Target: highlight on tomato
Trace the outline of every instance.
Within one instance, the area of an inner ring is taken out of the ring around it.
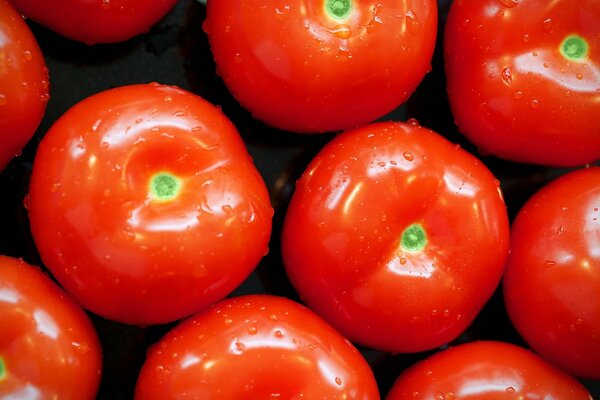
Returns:
[[[10,0],[25,16],[70,39],[91,44],[121,42],[146,32],[169,12],[176,4],[178,0],[42,0]]]
[[[450,104],[458,129],[484,152],[507,160],[552,166],[576,166],[600,160],[600,125],[597,118],[600,113],[600,4],[597,0],[557,0],[553,1],[519,0],[461,0],[452,2],[447,20],[444,39],[447,89]]]
[[[44,57],[35,38],[21,16],[7,0],[0,0],[0,152],[0,171],[2,171],[13,158],[20,153],[22,149],[33,136],[44,115],[49,97],[49,78]]]
[[[439,399],[450,400],[454,399],[485,400],[548,399],[591,400],[591,396],[584,386],[572,377],[544,361],[532,352],[512,344],[494,341],[479,341],[460,345],[439,352],[405,370],[395,382],[386,400],[417,399]]]
[[[282,398],[379,400],[379,396],[376,382],[370,367],[356,348],[318,316],[304,306],[285,298],[268,295],[248,295],[224,300],[178,325],[149,350],[137,383],[135,400],[193,398],[210,400]]]
[[[125,86],[98,93],[75,105],[56,121],[41,142],[34,161],[28,202],[31,231],[43,263],[72,296],[87,309],[108,319],[138,325],[165,323],[187,316],[226,296],[248,276],[267,252],[273,212],[266,187],[235,127],[219,109],[201,98],[181,89],[156,83]]]
[[[372,124],[342,133],[325,146],[307,167],[297,184],[285,217],[282,234],[283,261],[290,280],[304,301],[352,341],[369,347],[391,352],[417,352],[435,348],[454,339],[468,327],[499,284],[509,247],[509,223],[498,181],[478,159],[433,131],[418,125],[414,120],[409,123],[387,122]]]
[[[572,171],[549,183],[530,198],[521,209],[514,220],[511,233],[511,253],[508,260],[503,286],[506,306],[511,321],[530,347],[548,361],[574,375],[600,380],[600,221],[600,167]]]
[[[437,33],[437,2],[433,0],[378,1],[356,0],[299,0],[287,1],[220,0],[208,1],[206,19],[203,26],[207,34],[219,74],[234,97],[258,119],[283,130],[304,133],[313,133],[351,128],[374,120],[393,110],[408,99],[429,70]]]
[[[44,399],[95,400],[100,381],[102,366],[102,354],[97,334],[87,315],[70,297],[39,269],[21,260],[5,256],[0,256],[0,338],[0,399]]]

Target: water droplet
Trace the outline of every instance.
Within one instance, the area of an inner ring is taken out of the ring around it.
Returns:
[[[23,56],[25,61],[29,61],[31,60],[33,56],[31,51],[26,50],[26,51],[23,52]]]
[[[342,382],[341,378],[337,377],[335,377],[335,383],[339,386],[343,385],[342,384]]]
[[[514,93],[514,98],[517,99],[517,100],[522,98],[523,96],[523,92],[519,91],[518,91]]]
[[[352,35],[351,29],[349,25],[345,24],[340,24],[328,31],[331,33],[335,36],[340,39],[349,39]]]
[[[412,33],[419,33],[420,29],[420,21],[418,17],[414,11],[410,10],[406,12],[405,16],[406,26],[408,31]]]
[[[173,100],[172,96],[165,96],[163,99],[164,102],[172,102]]]
[[[282,331],[278,330],[276,330],[274,334],[276,338],[280,339],[284,337],[284,335]]]
[[[543,28],[546,29],[550,29],[552,26],[553,22],[551,18],[547,18],[543,20]]]
[[[517,6],[518,4],[519,6],[519,0],[500,0],[500,4],[501,3],[505,6],[509,8],[512,8]]]
[[[256,334],[258,330],[256,326],[252,325],[248,327],[248,330],[247,330],[250,335],[254,335]]]
[[[557,264],[556,263],[556,262],[552,260],[547,260],[545,261],[544,262],[544,266],[547,267],[551,267]]]
[[[511,70],[509,67],[505,67],[502,71],[501,77],[502,75],[502,80],[507,84],[511,84],[512,82],[512,77]]]
[[[3,106],[7,104],[7,99],[6,95],[0,93],[0,106]]]
[[[406,263],[406,259],[403,257],[401,257],[399,261],[401,265],[405,265]]]
[[[406,150],[403,154],[403,157],[408,161],[412,161],[414,160],[414,156],[411,152],[407,151]]]
[[[505,14],[503,10],[501,10],[497,13],[497,17],[502,18],[504,15]]]
[[[102,0],[101,3],[101,7],[102,9],[106,9],[110,8],[111,4],[110,3],[111,0]]]
[[[227,325],[231,325],[233,322],[233,320],[229,318],[227,318],[224,320],[224,324]]]
[[[538,56],[538,52],[537,51],[533,51],[532,54],[535,58],[536,57]]]
[[[539,100],[535,99],[533,99],[530,104],[530,107],[534,109],[537,109],[539,106]]]
[[[420,125],[417,119],[413,118],[409,118],[406,122],[411,126],[415,127],[419,127]]]
[[[529,42],[530,38],[531,37],[527,34],[524,34],[523,37],[523,41],[525,42]]]
[[[515,388],[511,386],[510,386],[506,388],[506,392],[509,393],[513,393],[515,392]]]
[[[567,90],[567,92],[566,90],[564,94],[566,97],[570,97],[571,95],[571,91]]]
[[[234,56],[234,62],[237,64],[241,64],[243,60],[241,55],[240,53],[236,53]]]
[[[583,74],[579,73],[576,75],[576,79],[581,80],[583,79]]]

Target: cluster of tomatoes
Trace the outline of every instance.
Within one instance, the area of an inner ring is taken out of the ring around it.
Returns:
[[[600,169],[594,165],[600,158],[600,3],[596,0],[407,0],[403,1],[329,0],[209,0],[206,5],[190,0],[0,0],[0,399],[406,399],[591,399],[600,389]]]

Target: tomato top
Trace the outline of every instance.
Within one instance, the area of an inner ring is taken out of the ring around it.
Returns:
[[[19,260],[0,255],[0,340],[0,399],[53,399],[78,400],[95,399],[99,384],[102,365],[100,345],[95,330],[86,314],[63,291],[38,269]]]
[[[414,123],[377,123],[343,133],[322,149],[310,164],[297,184],[283,226],[283,261],[292,282],[304,300],[350,339],[364,345],[392,352],[415,352],[434,348],[455,338],[470,324],[499,283],[508,251],[508,218],[497,181],[486,167],[473,156],[431,131]]]
[[[176,327],[150,349],[137,384],[135,399],[179,399],[187,396],[209,400],[234,399],[341,399],[372,400],[379,399],[377,386],[371,370],[359,352],[336,331],[308,309],[288,299],[265,295],[251,295],[224,300]]]
[[[31,179],[29,209],[32,233],[43,261],[57,279],[85,307],[109,319],[136,324],[161,323],[181,318],[225,296],[246,278],[266,252],[271,229],[272,210],[265,184],[255,167],[235,127],[218,109],[202,99],[178,88],[149,84],[120,87],[91,96],[74,106],[57,121],[43,139],[36,155]]]
[[[484,151],[509,160],[557,166],[571,166],[592,162],[600,158],[600,40],[600,3],[596,0],[560,0],[549,2],[530,0],[459,0],[453,2],[448,17],[445,34],[445,55],[449,100],[459,130]]]
[[[235,97],[257,118],[271,125],[294,132],[319,132],[343,129],[369,122],[391,111],[406,100],[415,89],[429,69],[437,32],[437,5],[435,0],[380,1],[375,3],[367,0],[296,0],[283,3],[278,1],[221,0],[208,2],[205,26],[219,73]]]
[[[565,175],[545,186],[524,205],[515,219],[512,229],[511,250],[504,282],[504,294],[509,315],[515,326],[530,346],[542,356],[573,374],[600,380],[600,167],[578,170]]]
[[[145,32],[160,19],[176,4],[177,0],[26,0],[10,0],[26,17],[32,19],[68,38],[90,44],[116,42],[123,41]]]
[[[7,0],[0,0],[0,152],[0,171],[4,169],[11,159],[17,155],[34,134],[44,114],[49,97],[48,71],[43,56],[36,40],[21,16],[11,5]]]

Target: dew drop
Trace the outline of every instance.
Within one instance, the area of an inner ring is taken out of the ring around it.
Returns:
[[[511,70],[509,67],[505,67],[502,71],[501,77],[502,75],[502,80],[507,84],[511,84],[512,82],[512,77]]]
[[[506,388],[506,392],[509,393],[513,393],[515,392],[515,388],[511,386],[510,386]]]
[[[517,100],[522,98],[523,96],[523,92],[519,91],[518,91],[514,93],[514,98],[517,99]]]
[[[412,161],[414,160],[414,156],[411,152],[407,151],[406,150],[403,154],[403,157],[408,161]]]
[[[335,383],[339,386],[343,385],[342,384],[342,382],[341,378],[337,377],[335,379]]]
[[[583,74],[579,73],[576,75],[576,77],[578,80],[582,80],[583,78]]]
[[[550,29],[552,27],[553,23],[552,19],[551,18],[547,18],[545,19],[544,19],[542,24],[544,29]]]
[[[1,94],[0,92],[0,106],[3,106],[7,104],[7,98],[5,94]]]
[[[533,99],[530,104],[530,107],[533,109],[537,109],[539,106],[539,100],[535,99]]]
[[[505,6],[509,8],[512,8],[517,6],[518,4],[519,6],[519,1],[517,0],[500,0],[500,4],[501,3]]]

